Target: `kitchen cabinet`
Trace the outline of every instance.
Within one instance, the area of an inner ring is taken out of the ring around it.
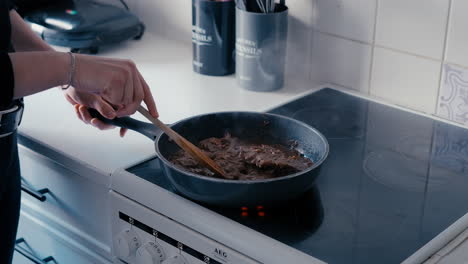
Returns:
[[[28,259],[19,253],[15,251],[13,259],[13,263],[16,264],[31,264],[32,262]]]
[[[110,264],[111,262],[103,258],[80,244],[67,234],[61,232],[55,229],[47,223],[37,218],[23,211],[21,213],[17,238],[23,238],[25,242],[19,244],[16,246],[21,247],[39,259],[50,257],[55,259],[46,263],[67,264],[94,264],[99,263],[106,264]],[[18,264],[31,264],[32,262],[16,251],[15,252],[13,263]]]
[[[21,165],[22,184],[33,190],[47,189],[50,191],[44,194],[46,201],[42,201],[25,192],[22,193],[20,225],[17,238],[24,237],[28,243],[38,243],[38,252],[51,255],[50,251],[60,255],[62,251],[66,252],[72,250],[69,254],[73,258],[64,262],[57,263],[105,263],[101,262],[81,260],[82,251],[93,257],[86,257],[92,259],[98,258],[110,262],[110,232],[107,219],[108,213],[108,186],[94,182],[52,160],[45,156],[25,147],[20,146],[19,152]],[[72,246],[57,242],[54,236],[59,237]],[[73,245],[79,245],[80,250],[75,249]],[[76,251],[81,252],[76,255]]]

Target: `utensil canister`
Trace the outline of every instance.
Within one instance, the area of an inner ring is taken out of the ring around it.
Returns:
[[[250,12],[236,8],[236,78],[239,85],[244,88],[256,91],[270,91],[280,89],[284,84],[284,77],[288,23],[288,9],[286,5],[282,4],[276,4],[275,12],[271,13],[264,13]]]
[[[235,68],[234,63],[235,31],[235,2],[233,1],[192,0],[192,35],[193,57],[193,67],[194,71],[204,75],[220,76],[234,73]]]

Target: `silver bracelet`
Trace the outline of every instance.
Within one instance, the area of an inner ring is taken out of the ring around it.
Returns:
[[[68,84],[64,87],[62,87],[62,90],[66,90],[67,89],[72,85],[75,73],[76,63],[76,59],[75,54],[74,54],[71,52],[66,52],[69,54],[70,58],[70,69],[69,73]]]

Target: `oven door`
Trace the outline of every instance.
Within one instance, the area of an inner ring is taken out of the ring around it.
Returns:
[[[114,191],[110,191],[112,232],[113,244],[112,254],[115,256],[115,263],[121,263],[138,264],[143,263],[154,264],[163,263],[196,264],[200,263],[223,264],[253,264],[257,262],[193,230],[186,226],[182,225],[167,217],[149,209],[141,205]]]

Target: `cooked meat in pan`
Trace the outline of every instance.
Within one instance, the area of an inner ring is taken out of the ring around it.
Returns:
[[[305,170],[313,165],[312,161],[304,156],[295,149],[297,142],[291,142],[290,146],[279,145],[255,144],[239,139],[228,134],[221,138],[210,138],[200,141],[198,145],[205,153],[222,167],[226,173],[226,178],[234,180],[253,180],[274,178],[284,176]],[[218,177],[213,172],[201,165],[187,153],[182,150],[178,150],[169,160],[180,168],[193,173],[207,176]]]

